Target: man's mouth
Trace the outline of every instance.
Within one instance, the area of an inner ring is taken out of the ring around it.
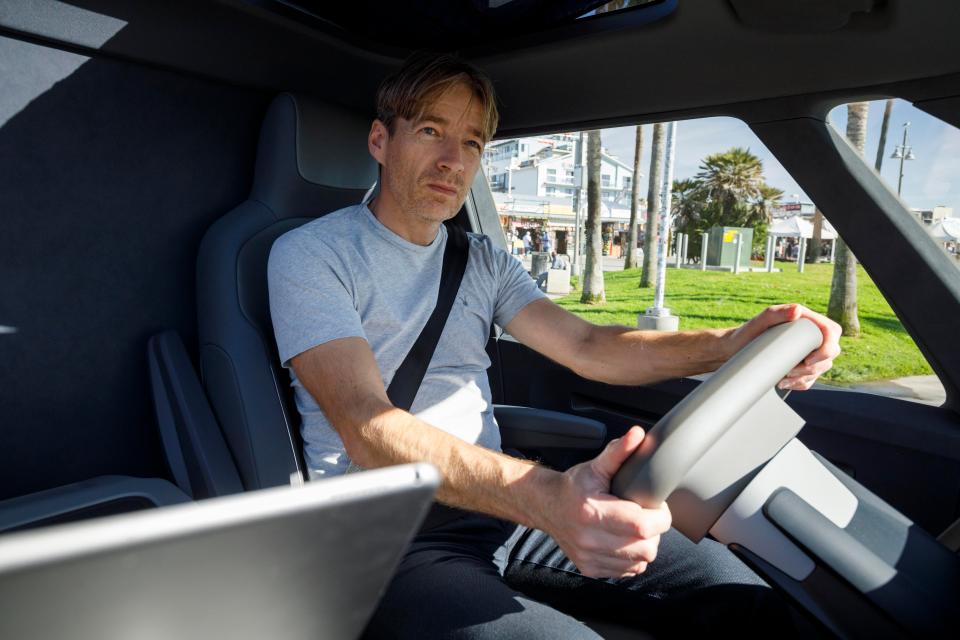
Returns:
[[[446,195],[452,196],[456,196],[458,192],[456,188],[444,184],[434,183],[428,183],[428,187],[436,192]]]

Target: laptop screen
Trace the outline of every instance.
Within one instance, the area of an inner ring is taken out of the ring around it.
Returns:
[[[362,632],[402,555],[428,509],[439,481],[437,471],[429,465],[405,465],[313,482],[300,487],[284,487],[7,535],[0,538],[0,637],[9,638],[232,638],[354,638]]]

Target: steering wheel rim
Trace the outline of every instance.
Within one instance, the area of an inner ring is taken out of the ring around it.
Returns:
[[[774,326],[753,340],[663,416],[647,434],[640,446],[615,475],[611,484],[612,494],[647,507],[656,507],[667,501],[674,516],[674,527],[695,541],[702,537],[757,470],[795,436],[804,423],[775,392],[776,384],[799,362],[822,343],[822,332],[811,320],[802,319]]]

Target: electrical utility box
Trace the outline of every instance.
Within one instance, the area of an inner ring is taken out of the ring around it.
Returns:
[[[726,268],[733,270],[736,259],[737,250],[736,239],[739,235],[741,248],[740,261],[740,269],[746,269],[750,267],[750,263],[753,233],[753,228],[731,227],[713,227],[708,232],[707,266]]]

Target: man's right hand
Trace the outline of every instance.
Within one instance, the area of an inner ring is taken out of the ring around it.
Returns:
[[[596,458],[572,467],[560,477],[560,490],[553,494],[554,499],[545,502],[542,516],[543,530],[550,534],[583,575],[590,577],[625,577],[643,573],[656,556],[660,538],[671,526],[671,514],[665,502],[659,508],[645,509],[633,502],[620,499],[609,492],[612,477],[641,443],[645,434],[640,427],[634,426],[623,436],[610,442]]]

